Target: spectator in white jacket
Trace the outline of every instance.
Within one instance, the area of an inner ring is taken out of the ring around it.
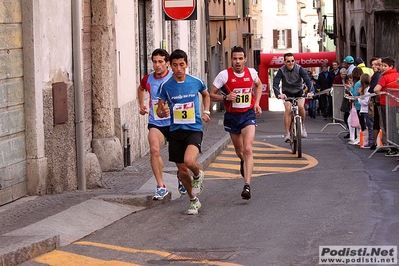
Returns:
[[[360,78],[361,87],[359,88],[359,92],[361,97],[358,98],[358,102],[360,103],[361,107],[360,111],[361,119],[363,119],[364,120],[367,127],[368,133],[368,141],[361,147],[364,148],[370,148],[373,142],[373,118],[368,115],[368,108],[369,104],[370,96],[366,96],[370,94],[368,90],[369,90],[370,84],[370,75],[368,74],[362,74]]]

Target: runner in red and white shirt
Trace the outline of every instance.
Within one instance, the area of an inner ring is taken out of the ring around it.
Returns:
[[[229,132],[232,141],[237,155],[240,159],[240,172],[244,179],[245,184],[241,196],[243,199],[247,200],[251,199],[250,184],[254,164],[252,150],[252,146],[255,135],[256,117],[262,114],[262,110],[259,104],[262,93],[262,84],[255,69],[246,67],[245,66],[247,59],[245,50],[241,47],[234,47],[231,53],[231,57],[232,67],[222,71],[215,78],[210,94],[212,102],[223,102],[226,110],[224,117],[224,125],[225,131]],[[219,95],[219,89],[221,92]]]

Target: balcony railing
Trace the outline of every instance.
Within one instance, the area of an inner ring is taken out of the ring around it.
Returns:
[[[335,39],[334,23],[334,17],[332,16],[323,15],[323,29],[322,27],[324,34],[325,34],[331,39]]]

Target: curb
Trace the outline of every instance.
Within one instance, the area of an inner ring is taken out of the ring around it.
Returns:
[[[205,168],[211,164],[215,159],[231,142],[230,136],[227,132],[226,135],[220,140],[210,149],[209,149],[198,158],[198,162],[202,168],[202,169]]]
[[[136,191],[132,194],[120,195],[103,195],[97,196],[93,199],[98,199],[113,203],[117,203],[121,204],[137,206],[141,207],[140,210],[152,208],[171,201],[172,197],[170,193],[161,200],[153,200],[153,191]]]
[[[0,236],[0,242],[5,244],[0,246],[0,266],[14,266],[49,252],[78,240],[91,233],[107,226],[133,213],[160,205],[171,201],[171,194],[167,195],[163,200],[155,201],[152,200],[152,192],[148,191],[136,191],[126,195],[105,195],[97,196],[70,208],[58,214],[49,217],[37,223]],[[104,210],[96,212],[92,207],[96,200],[100,206],[105,204],[112,208],[106,208],[102,207],[101,209],[107,209],[106,212],[111,211],[109,220],[103,217],[107,215]],[[72,229],[66,230],[72,221],[58,217],[72,217],[80,214],[75,209],[82,211],[87,209],[87,213],[74,220],[70,228],[80,228],[77,230]],[[97,217],[97,224],[94,222],[89,225],[86,221],[93,221],[93,217]],[[46,228],[52,228],[51,233]],[[63,225],[61,221],[66,221]],[[79,205],[81,208],[75,208]],[[125,209],[122,211],[117,211],[121,209]]]
[[[8,237],[0,236],[0,239],[4,239],[9,238],[8,240],[11,242],[16,239],[16,243],[12,243],[6,247],[0,249],[0,266],[12,266],[17,265],[33,258],[52,251],[60,247],[60,235],[56,235],[52,237],[37,236],[33,236],[27,239],[26,240],[26,236],[23,240],[17,239],[14,237]]]

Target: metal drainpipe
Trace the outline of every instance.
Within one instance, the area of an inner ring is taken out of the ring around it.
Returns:
[[[206,50],[207,58],[206,67],[207,81],[208,89],[211,88],[211,85],[213,81],[211,76],[212,70],[211,58],[212,59],[211,53],[210,34],[210,24],[209,5],[208,0],[204,0],[205,4],[205,8],[206,28]]]
[[[72,19],[73,63],[73,75],[75,98],[75,124],[76,132],[75,130],[77,161],[77,170],[78,186],[78,190],[86,191],[85,161],[84,140],[84,122],[83,124],[84,116],[83,108],[82,77],[82,39],[81,35],[83,30],[82,19],[82,4],[83,6],[82,0],[72,0]]]
[[[130,160],[130,143],[128,133],[129,135],[129,125],[126,123],[125,122],[122,126],[123,132],[124,153],[124,167],[130,166],[131,165]]]

